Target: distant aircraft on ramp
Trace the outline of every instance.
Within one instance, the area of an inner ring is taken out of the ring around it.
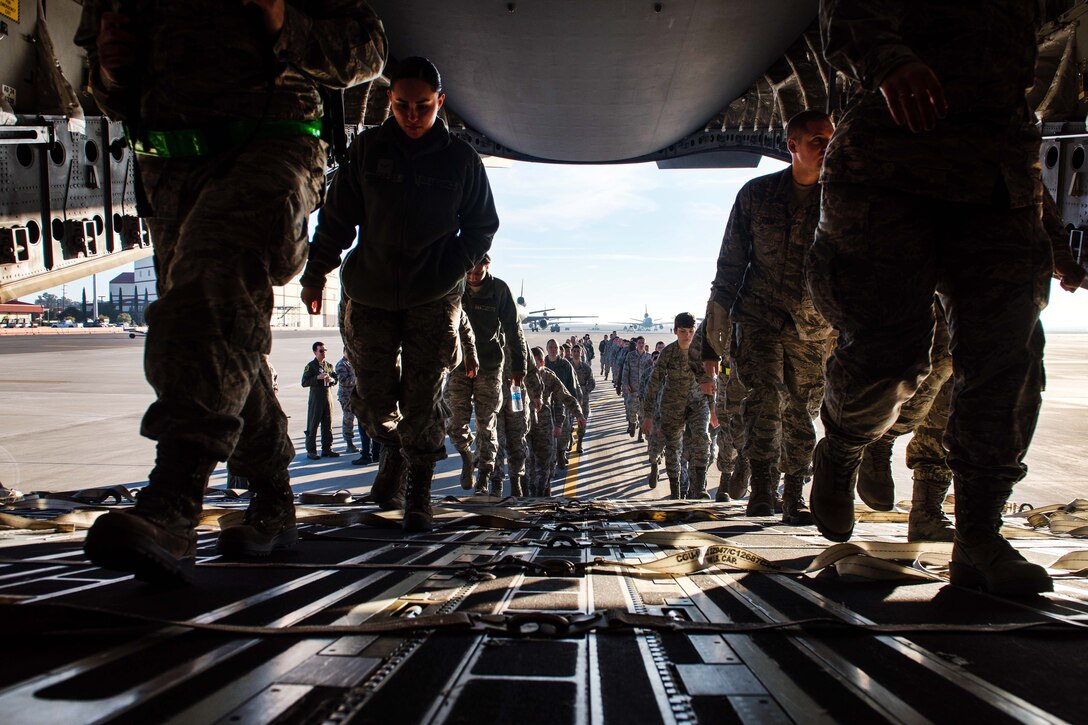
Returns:
[[[642,318],[631,318],[627,321],[608,323],[614,325],[623,325],[625,330],[644,331],[664,330],[664,324],[659,322],[655,322],[648,312],[648,304],[644,308],[644,314]]]
[[[522,281],[521,290],[516,301],[522,321],[532,332],[557,327],[559,322],[580,319],[596,319],[596,316],[552,316],[548,314],[557,308],[543,308],[528,312],[524,296],[524,281]]]

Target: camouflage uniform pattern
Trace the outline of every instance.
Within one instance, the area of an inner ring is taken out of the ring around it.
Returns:
[[[595,377],[590,363],[584,360],[576,364],[572,363],[581,393],[581,397],[580,401],[583,414],[587,419],[589,417],[590,409],[589,401],[591,392],[595,389]]]
[[[800,204],[793,201],[793,176],[789,169],[754,179],[742,188],[733,207],[720,250],[712,293],[713,299],[731,312],[731,320],[735,323],[736,367],[746,392],[742,408],[744,431],[744,455],[752,460],[777,461],[785,473],[801,473],[809,468],[816,434],[807,410],[809,401],[823,385],[823,360],[831,327],[815,309],[805,281],[805,256],[819,217],[819,194],[812,192]]]
[[[347,358],[341,358],[334,367],[338,382],[337,396],[342,412],[342,436],[345,442],[350,445],[354,445],[354,427],[355,417],[350,406],[350,399],[357,380],[354,370]]]
[[[529,438],[531,453],[531,470],[528,474],[528,480],[533,489],[550,496],[550,485],[556,466],[558,441],[554,432],[557,422],[553,416],[553,410],[564,416],[564,410],[576,415],[581,415],[580,404],[553,372],[544,367],[531,367],[526,376],[526,389],[529,395],[527,405],[532,408]]]
[[[942,442],[948,419],[952,385],[952,358],[949,349],[949,332],[943,309],[938,303],[934,302],[934,313],[936,324],[931,357],[931,370],[912,397],[902,405],[899,417],[886,436],[896,437],[913,432],[913,436],[907,447],[907,466],[928,480],[951,481],[952,474],[946,463],[946,454]]]
[[[746,390],[741,409],[744,431],[743,454],[751,460],[778,462],[780,471],[787,474],[804,474],[810,466],[816,437],[808,402],[818,400],[824,385],[823,365],[827,346],[825,340],[800,340],[791,325],[774,331],[760,325],[743,322],[737,325],[737,343],[736,360],[740,380]]]
[[[526,471],[526,462],[528,454],[527,440],[531,406],[527,389],[524,385],[522,390],[523,410],[515,413],[511,406],[511,381],[513,372],[510,355],[506,355],[504,359],[503,376],[503,403],[496,417],[496,436],[497,444],[496,465],[491,477],[491,481],[501,481],[504,474],[504,466],[509,465],[509,475],[525,476]],[[525,354],[528,365],[533,366],[531,354],[525,345]],[[524,347],[524,337],[522,343]]]
[[[819,309],[841,333],[829,366],[822,418],[829,435],[851,447],[874,441],[894,424],[899,406],[913,394],[930,369],[930,348],[934,333],[933,292],[939,291],[949,319],[955,382],[946,437],[958,491],[1007,491],[1026,471],[1022,461],[1033,434],[1041,401],[1043,333],[1037,317],[1047,301],[1054,258],[1040,220],[1039,135],[1028,112],[1024,91],[1034,79],[1036,4],[1007,0],[980,4],[929,2],[893,5],[882,1],[825,2],[820,14],[825,54],[831,64],[859,81],[866,92],[844,115],[824,158],[822,214],[816,239],[810,251],[809,281]],[[942,83],[951,108],[934,130],[917,134],[893,124],[877,87],[887,72],[904,61],[917,59],[929,65]]]
[[[729,366],[723,361],[716,383],[715,410],[719,424],[716,435],[717,454],[716,463],[719,470],[724,473],[731,472],[736,459],[743,449],[744,443],[744,432],[741,408],[746,392],[733,366]]]
[[[626,417],[629,426],[641,426],[641,411],[642,407],[641,392],[652,370],[652,354],[644,351],[641,355],[633,347],[626,357],[621,378],[623,387]]]
[[[275,397],[271,377],[262,357],[271,347],[272,288],[295,278],[306,257],[308,217],[323,197],[326,145],[311,137],[255,139],[229,152],[229,160],[219,155],[170,159],[138,157],[139,173],[152,210],[148,221],[154,241],[159,300],[148,306],[144,369],[157,397],[144,416],[140,433],[155,440],[187,443],[228,464],[230,471],[253,481],[281,476],[294,454],[285,416]],[[91,91],[101,108],[115,120],[135,106],[145,127],[209,124],[221,119],[316,119],[323,113],[315,81],[341,88],[364,82],[380,74],[387,51],[381,23],[364,3],[327,1],[306,4],[310,15],[289,3],[282,33],[271,47],[260,17],[241,5],[208,0],[183,3],[156,3],[156,12],[138,20],[136,31],[150,52],[143,61],[140,98],[130,98],[125,90],[107,83],[99,71],[96,42],[102,12],[113,7],[102,0],[85,0],[76,42],[89,53]]]
[[[450,414],[442,398],[442,386],[448,370],[456,366],[466,347],[472,355],[471,340],[464,344],[458,334],[463,329],[459,293],[453,293],[436,301],[397,311],[384,310],[358,304],[347,298],[342,301],[342,327],[349,357],[359,378],[366,381],[366,385],[357,385],[352,396],[352,409],[366,425],[370,437],[385,445],[399,447],[410,465],[445,459],[445,422]]]
[[[458,451],[470,451],[474,438],[469,426],[469,420],[475,409],[476,427],[476,464],[481,468],[494,466],[497,450],[497,425],[496,418],[503,401],[502,369],[487,371],[480,369],[474,378],[468,378],[463,369],[458,368],[449,375],[446,385],[445,400],[450,412],[447,429],[451,442]]]
[[[681,350],[677,342],[671,343],[661,352],[650,379],[642,406],[642,415],[644,420],[653,415],[652,407],[660,392],[660,413],[666,452],[666,468],[670,478],[679,481],[681,466],[681,452],[686,424],[692,425],[691,465],[706,468],[709,458],[710,440],[709,436],[710,400],[700,390],[700,383],[711,383],[711,378],[705,374],[701,359],[701,334],[697,333],[688,351]]]

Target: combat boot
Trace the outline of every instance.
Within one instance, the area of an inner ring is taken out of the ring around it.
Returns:
[[[796,526],[809,525],[813,523],[812,513],[808,510],[803,494],[804,477],[799,474],[785,474],[784,479],[784,486],[782,500],[783,523]]]
[[[750,465],[747,457],[743,456],[738,456],[734,464],[734,467],[730,477],[727,489],[727,494],[733,499],[740,499],[747,495],[749,490],[750,470]]]
[[[641,427],[639,427],[638,430],[637,436],[636,443],[643,443],[644,441],[644,435]]]
[[[523,497],[525,494],[522,487],[523,476],[513,473],[510,474],[511,488],[511,497]]]
[[[725,502],[733,500],[728,491],[730,478],[732,474],[732,470],[722,470],[721,473],[719,483],[714,500],[717,502]]]
[[[908,522],[908,542],[925,541],[952,542],[955,538],[955,528],[943,512],[942,505],[950,485],[950,481],[924,477],[916,471],[914,477],[912,504]]]
[[[292,550],[297,546],[298,536],[296,524],[293,493],[290,487],[288,473],[284,472],[270,480],[262,481],[254,478],[252,485],[254,492],[241,524],[223,529],[217,543],[217,551],[226,558],[267,556],[274,550]]]
[[[580,455],[584,453],[583,443],[586,431],[585,428],[580,428],[578,434],[576,449],[576,453]]]
[[[381,450],[379,458],[379,468],[371,489],[371,497],[382,510],[396,510],[404,508],[404,495],[406,483],[406,465],[400,448],[390,445],[384,445]]]
[[[483,468],[477,471],[475,484],[474,487],[474,495],[487,495],[489,488],[489,471],[485,471]]]
[[[408,477],[403,524],[404,531],[430,531],[433,526],[432,521],[431,486],[435,465],[434,461],[410,463],[408,467]]]
[[[773,468],[772,462],[759,460],[749,460],[751,476],[751,492],[746,509],[746,516],[772,516],[775,512],[777,495],[776,491],[778,479],[777,472]]]
[[[709,500],[710,496],[706,490],[706,477],[707,469],[704,467],[698,467],[692,466],[690,470],[689,487],[687,498],[695,500]]]
[[[190,446],[159,442],[155,468],[150,472],[148,485],[137,493],[136,504],[132,509],[111,511],[97,518],[85,537],[84,551],[91,562],[102,568],[133,573],[140,580],[156,583],[180,583],[190,581],[195,561],[197,538],[195,530],[200,521],[204,491],[209,477],[218,462]]]
[[[1011,492],[1011,486],[996,482],[979,481],[967,484],[956,481],[955,509],[956,527],[949,572],[951,584],[980,590],[997,595],[1014,597],[1032,595],[1053,590],[1053,583],[1043,567],[1030,563],[1000,535],[1003,508]]]
[[[809,502],[814,521],[821,535],[832,541],[844,542],[850,539],[854,525],[854,496],[855,480],[862,454],[863,446],[852,446],[842,443],[826,435],[816,446],[813,455],[813,479]]]
[[[493,466],[482,466],[479,472],[478,482],[483,482],[485,486],[484,491],[488,495],[498,497],[502,496],[502,478],[495,480],[493,473]]]
[[[464,450],[458,449],[462,460],[462,469],[460,479],[460,484],[463,490],[471,490],[473,487],[473,480],[474,462],[471,450],[465,449]]]
[[[343,437],[346,444],[345,452],[350,453],[359,453],[359,449],[357,447],[354,442],[354,434],[350,435],[343,434]]]
[[[648,479],[648,485],[650,489],[655,489],[657,486],[659,478],[659,460],[656,458],[650,461],[650,471]]]
[[[865,448],[857,474],[857,494],[869,508],[879,511],[892,511],[894,507],[894,481],[892,476],[891,463],[894,438],[886,436],[870,444]]]
[[[681,500],[681,495],[680,483],[678,478],[674,478],[672,474],[669,474],[669,481],[670,493],[668,498],[672,500]]]

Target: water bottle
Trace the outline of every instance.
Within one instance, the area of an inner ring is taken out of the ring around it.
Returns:
[[[522,395],[522,390],[520,386],[515,385],[511,387],[511,410],[516,413],[524,411],[524,403]]]

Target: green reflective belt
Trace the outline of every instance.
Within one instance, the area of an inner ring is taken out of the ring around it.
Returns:
[[[285,138],[301,136],[322,137],[322,118],[308,121],[276,120],[226,122],[220,125],[194,129],[152,130],[136,132],[126,126],[126,132],[131,146],[137,154],[168,158],[203,156],[220,152],[254,139]]]

